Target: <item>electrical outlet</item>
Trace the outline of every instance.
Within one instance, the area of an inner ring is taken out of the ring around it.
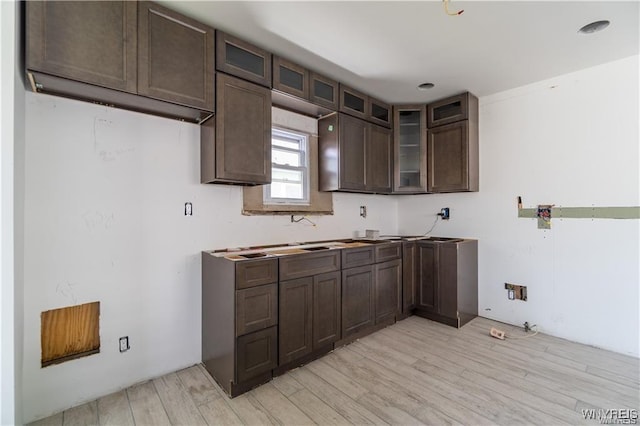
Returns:
[[[129,340],[128,336],[124,336],[119,339],[119,349],[121,353],[124,352],[128,351],[130,348],[129,344]]]
[[[367,216],[367,207],[365,206],[360,206],[360,216],[364,218],[368,217]]]
[[[185,216],[192,216],[193,212],[192,207],[192,203],[190,202],[186,202],[185,204],[185,208],[184,212]]]
[[[440,216],[441,216],[442,220],[449,220],[450,218],[450,209],[448,208],[442,208],[440,213],[437,214]]]
[[[508,299],[510,300],[514,300],[515,298],[515,293],[513,289],[508,289]]]

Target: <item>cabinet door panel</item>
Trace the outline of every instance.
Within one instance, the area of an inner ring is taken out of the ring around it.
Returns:
[[[443,244],[439,250],[439,279],[438,310],[441,315],[451,318],[458,318],[458,299],[457,295],[458,287],[458,244]]]
[[[323,274],[313,277],[313,346],[314,350],[339,340],[341,329],[341,281],[340,272],[333,272],[331,273]]]
[[[280,293],[279,302],[280,311],[279,316],[279,365],[283,365],[311,352],[313,343],[312,315],[313,301],[313,277],[308,277],[299,279],[279,282]]]
[[[310,101],[315,104],[328,108],[334,111],[338,111],[338,83],[334,80],[325,77],[315,73],[311,72],[310,77]]]
[[[459,95],[431,103],[427,106],[428,126],[429,130],[434,127],[452,123],[459,121],[469,119],[469,93],[464,93]]]
[[[236,383],[241,382],[271,370],[277,366],[277,328],[276,326],[249,334],[237,338],[236,345],[237,368],[236,375]]]
[[[373,122],[381,125],[385,127],[391,127],[391,106],[386,103],[373,98],[369,97],[369,110],[370,114],[369,119]]]
[[[218,70],[270,88],[271,86],[272,56],[268,52],[242,40],[220,31],[217,31],[216,40],[216,66]]]
[[[391,180],[392,160],[392,153],[391,130],[375,125],[369,125],[369,130],[370,134],[367,146],[366,159],[366,189],[375,192],[390,193],[392,186]]]
[[[218,72],[217,77],[217,95],[215,136],[216,142],[216,175],[219,180],[257,184],[266,184],[271,182],[271,91],[265,88]]]
[[[55,1],[43,2],[26,2],[27,33],[26,38],[26,65],[29,69],[131,93],[137,93],[137,14],[136,3],[127,1],[89,2]]]
[[[340,84],[339,88],[340,92],[340,100],[339,109],[341,112],[349,114],[362,119],[369,119],[369,109],[370,105],[368,100],[368,96],[360,92],[346,86]]]
[[[377,264],[375,266],[375,312],[376,324],[380,323],[395,317],[400,312],[399,300],[399,296],[402,280],[402,263],[399,259]]]
[[[273,89],[281,91],[303,99],[309,100],[309,71],[298,65],[277,56],[273,56]]]
[[[435,244],[421,243],[418,246],[418,270],[419,278],[418,299],[417,303],[418,307],[436,312],[438,308],[438,292],[438,246]]]
[[[260,286],[236,291],[236,298],[235,302],[236,310],[236,336],[240,336],[255,331],[269,327],[277,324],[278,318],[278,288],[276,283],[270,285]]]
[[[468,121],[462,121],[428,130],[427,154],[429,165],[429,173],[428,186],[430,192],[448,192],[469,190],[468,133]]]
[[[373,326],[375,321],[374,312],[375,307],[374,302],[374,265],[348,269],[342,271],[342,338],[346,337],[368,327]]]
[[[348,190],[358,190],[363,191],[366,187],[365,163],[367,130],[368,123],[358,119],[342,114],[341,113],[339,122],[340,154],[340,188]]]
[[[394,193],[425,193],[427,189],[427,156],[426,105],[420,105],[394,106]]]
[[[153,3],[144,1],[139,3],[138,28],[139,42],[138,71],[138,93],[150,97],[213,111],[215,102],[214,89],[214,30],[196,21]]]
[[[402,298],[403,302],[403,313],[408,315],[415,306],[416,302],[417,267],[417,246],[414,242],[409,243],[405,242],[403,245],[403,255],[402,259],[403,273],[403,277],[402,281],[403,285],[403,294]]]

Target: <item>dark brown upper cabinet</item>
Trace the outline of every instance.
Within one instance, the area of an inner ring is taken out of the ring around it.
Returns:
[[[390,129],[372,124],[367,125],[368,133],[368,139],[366,145],[366,160],[365,164],[366,176],[365,190],[376,193],[390,193],[392,189],[392,169],[393,165],[391,132]]]
[[[394,193],[418,194],[427,192],[427,150],[426,105],[410,105],[394,106],[393,112],[394,152]]]
[[[124,1],[102,2],[83,2],[61,1],[59,2],[26,2],[26,21],[27,31],[26,64],[28,69],[91,84],[137,94],[137,73],[136,69],[137,53],[137,6],[135,2]]]
[[[273,89],[307,100],[309,99],[309,71],[303,67],[278,56],[273,55]]]
[[[270,183],[271,179],[271,90],[222,73],[216,73],[216,117],[206,121],[201,127],[201,183],[223,183],[253,185]]]
[[[29,81],[34,91],[58,95],[163,116],[197,122],[210,118],[214,106],[212,29],[148,2],[111,1],[105,2],[50,1],[46,2],[26,2],[26,65]],[[144,10],[158,10],[152,19],[145,20]],[[148,77],[148,87],[139,84],[143,73]],[[147,68],[139,70],[140,62],[149,62]],[[187,39],[190,49],[180,49]],[[200,43],[201,49],[192,48]],[[149,92],[149,87],[159,89]]]
[[[213,111],[215,102],[214,63],[214,30],[196,21],[153,3],[144,1],[139,3],[138,16],[138,93],[148,97]]]
[[[392,158],[391,135],[390,130],[345,114],[340,113],[319,120],[318,125],[319,140],[320,190],[325,191],[338,191],[372,193],[389,193],[391,189],[391,176]]]
[[[427,124],[429,129],[434,127],[448,124],[468,119],[469,117],[469,109],[474,107],[471,103],[475,102],[475,108],[477,109],[477,99],[473,100],[474,96],[467,92],[465,93],[448,98],[431,103],[427,107]]]
[[[310,72],[310,101],[315,104],[329,109],[332,111],[337,111],[339,104],[339,86],[338,82],[313,72]]]
[[[340,96],[339,111],[365,120],[369,119],[370,113],[369,111],[370,105],[368,96],[356,90],[342,84],[339,85]]]
[[[381,125],[385,127],[391,127],[392,119],[392,110],[390,105],[386,103],[371,97],[368,98],[369,105],[368,109],[369,113],[368,120],[376,124]]]
[[[216,33],[216,69],[223,72],[270,88],[272,83],[271,73],[272,71],[272,55],[268,52],[240,39],[218,30]]]
[[[450,114],[442,113],[435,116],[440,123],[444,122],[449,123],[429,128],[427,134],[428,184],[428,192],[452,192],[479,191],[479,151],[478,116],[478,99],[470,93],[467,93],[428,105],[428,121],[439,108],[449,108]],[[465,117],[453,122],[454,117]],[[458,104],[464,107],[461,112],[458,108]]]

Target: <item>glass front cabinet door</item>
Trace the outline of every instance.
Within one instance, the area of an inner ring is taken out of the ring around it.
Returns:
[[[394,193],[427,193],[427,185],[426,122],[426,105],[402,105],[393,107],[394,121],[394,156],[395,160],[394,175]]]

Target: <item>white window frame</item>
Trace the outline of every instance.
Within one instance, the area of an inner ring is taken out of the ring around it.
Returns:
[[[301,166],[294,166],[287,164],[278,164],[272,161],[272,182],[274,181],[273,172],[274,168],[285,170],[301,171],[302,177],[302,199],[293,198],[271,197],[271,184],[264,185],[263,199],[264,205],[310,205],[310,187],[309,148],[309,135],[299,132],[272,127],[272,139],[278,139],[288,141],[294,141],[300,145],[298,150],[277,146],[272,143],[272,158],[274,158],[273,151],[289,152],[300,154]]]

